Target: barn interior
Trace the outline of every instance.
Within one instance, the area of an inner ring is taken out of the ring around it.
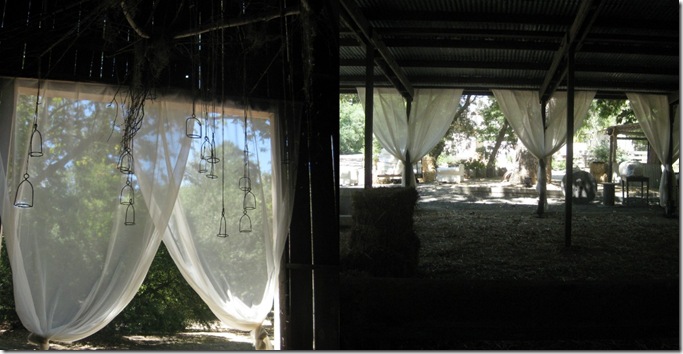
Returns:
[[[313,282],[320,283],[315,287],[316,321],[335,329],[334,282],[319,271],[313,276],[313,266],[333,268],[336,259],[335,244],[319,241],[334,237],[337,217],[329,200],[334,200],[333,149],[338,123],[332,117],[337,116],[337,8],[334,3],[302,1],[184,1],[3,1],[0,23],[1,76],[5,79],[37,79],[39,93],[62,84],[80,83],[110,88],[119,93],[134,92],[129,96],[121,94],[115,99],[133,101],[135,95],[142,106],[172,92],[184,102],[189,98],[199,117],[206,107],[221,107],[221,102],[230,102],[236,107],[245,107],[245,122],[248,108],[255,112],[267,108],[292,124],[284,139],[290,143],[290,150],[300,146],[300,150],[287,152],[301,158],[296,184],[297,194],[290,230],[293,235],[285,246],[280,288],[287,291],[279,296],[282,322],[282,349],[307,347],[312,341],[313,305]],[[10,172],[11,129],[2,128],[3,171]],[[14,198],[13,187],[8,186],[7,200]],[[45,141],[49,140],[47,128],[40,128]],[[311,259],[314,238],[317,258]],[[317,340],[321,348],[334,345]],[[6,226],[9,219],[6,212],[2,219]],[[138,224],[141,217],[138,204]],[[146,116],[151,117],[151,107]]]
[[[419,99],[418,91],[426,89],[463,89],[462,94],[497,96],[499,90],[526,91],[533,93],[541,106],[557,93],[575,97],[580,92],[594,91],[596,99],[627,99],[627,93],[651,94],[660,96],[669,115],[662,120],[673,125],[675,112],[679,111],[679,4],[661,1],[649,3],[631,1],[426,1],[422,2],[390,1],[340,0],[340,92],[358,94],[361,102],[365,102],[365,137],[373,135],[373,116],[379,113],[372,105],[389,106],[389,98],[380,93],[392,91],[401,95],[411,121],[416,110],[409,107]],[[604,303],[580,300],[584,296],[599,298],[588,288],[565,289],[572,300],[554,294],[531,300],[537,294],[554,289],[555,284],[527,288],[524,296],[509,290],[523,284],[518,282],[506,292],[487,287],[497,285],[456,285],[445,283],[420,283],[425,298],[413,296],[407,282],[393,284],[387,279],[383,289],[377,279],[371,289],[380,293],[402,293],[400,304],[412,304],[429,315],[387,310],[392,306],[383,304],[384,312],[368,305],[368,318],[380,317],[381,313],[392,319],[366,324],[363,329],[374,334],[363,336],[363,330],[354,331],[357,338],[346,345],[378,348],[383,345],[401,346],[390,339],[404,338],[405,348],[415,348],[421,345],[436,348],[458,347],[458,339],[439,346],[440,338],[530,338],[535,334],[555,341],[573,336],[578,327],[567,313],[559,313],[561,306],[578,316],[589,316],[587,308],[612,308],[621,313],[628,312],[627,307],[615,304],[628,297],[603,297]],[[635,332],[673,333],[678,330],[676,310],[673,300],[679,293],[664,284],[655,285],[656,293],[670,300],[656,299],[636,292],[634,284],[633,300],[640,303],[637,311],[659,313],[669,325],[639,329]],[[610,310],[593,318],[593,334],[611,336],[603,330],[619,327],[622,334],[629,333],[630,320],[623,318],[619,326],[601,320],[620,317]],[[571,190],[566,188],[564,207],[564,236],[567,249],[571,249],[573,231]],[[373,184],[370,141],[365,142],[364,184],[366,189]],[[456,303],[460,297],[489,299],[477,309]],[[571,175],[573,137],[570,132],[567,136],[567,175]],[[672,129],[659,138],[669,142],[679,134],[678,129]],[[558,310],[540,310],[546,300],[557,303]],[[363,315],[352,311],[341,323]],[[677,218],[675,210],[662,209],[661,213]],[[432,338],[416,344],[409,342],[420,336]],[[666,302],[670,304],[657,310],[649,305]],[[511,307],[516,307],[527,315],[512,314]],[[513,300],[516,296],[527,297],[530,302]],[[505,323],[516,316],[517,321],[507,327]],[[574,129],[567,118],[567,133]],[[533,327],[545,322],[545,330]],[[475,346],[471,348],[502,348],[494,345],[487,347]],[[411,181],[412,177],[404,173],[403,180]],[[538,214],[543,210],[540,194]],[[356,225],[351,223],[351,240]],[[453,333],[442,329],[452,325]],[[392,329],[401,334],[391,337]],[[377,328],[384,326],[392,328],[384,331]],[[619,292],[613,283],[611,292]],[[443,314],[448,319],[435,320]],[[492,299],[496,290],[501,296]],[[545,316],[556,318],[546,322]],[[344,295],[353,298],[352,291]],[[346,283],[341,289],[352,287]]]
[[[247,98],[300,107],[301,130],[289,133],[300,141],[292,215],[280,266],[278,306],[279,336],[275,338],[281,349],[307,350],[448,348],[449,342],[439,346],[436,341],[451,337],[448,321],[428,322],[423,317],[401,325],[420,328],[421,340],[403,345],[397,337],[381,337],[393,328],[360,331],[348,330],[358,323],[339,315],[349,304],[340,304],[339,258],[338,117],[338,92],[357,92],[356,88],[394,87],[408,102],[420,88],[461,88],[466,93],[490,95],[492,89],[532,90],[545,100],[557,92],[595,90],[597,98],[626,98],[626,92],[666,95],[672,111],[678,109],[679,95],[680,5],[672,1],[602,0],[425,1],[393,0],[286,1],[112,0],[3,0],[0,24],[0,73],[1,77],[91,83],[142,90],[146,95],[167,90],[180,90],[190,97],[208,101],[228,98],[238,102]],[[597,332],[676,336],[679,330],[678,286],[667,283],[622,286],[616,290],[632,296],[610,308],[609,315],[632,311],[627,306],[648,303],[651,316],[659,316],[662,321],[619,327],[618,316]],[[444,302],[457,298],[448,295],[466,285],[419,284],[428,294],[442,293]],[[534,300],[573,294],[574,284],[556,284]],[[8,164],[9,129],[0,131],[1,162]],[[386,298],[394,296],[353,284],[344,289]],[[513,321],[490,335],[501,337],[520,334]],[[569,329],[560,325],[542,334],[553,338]],[[585,335],[597,329],[583,325],[571,334]],[[486,293],[503,294],[500,286],[479,288]],[[463,333],[481,334],[464,322]],[[566,314],[582,307],[575,303],[562,312]],[[612,294],[615,289],[607,287],[596,294]],[[581,300],[588,300],[597,293],[582,293]],[[495,309],[518,306],[513,300]],[[518,309],[534,310],[533,303]]]

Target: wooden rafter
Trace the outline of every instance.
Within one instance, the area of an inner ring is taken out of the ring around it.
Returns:
[[[410,102],[414,94],[414,90],[412,84],[402,69],[397,63],[385,44],[373,30],[368,21],[354,2],[353,0],[339,0],[344,13],[350,20],[358,31],[363,41],[372,45],[377,51],[379,55],[375,58],[375,62],[382,68],[387,77],[401,94]]]
[[[554,55],[551,66],[547,72],[540,89],[539,97],[541,102],[547,101],[559,84],[565,78],[567,71],[567,55],[574,52],[579,49],[583,41],[586,37],[592,25],[596,19],[602,4],[602,0],[583,0],[580,5],[578,12],[572,24],[563,39],[559,49]]]

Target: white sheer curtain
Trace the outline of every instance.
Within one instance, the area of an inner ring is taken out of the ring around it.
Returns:
[[[373,100],[374,104],[373,113],[373,132],[383,148],[400,161],[404,162],[408,141],[408,123],[405,99],[393,88],[375,88],[373,92]],[[359,87],[357,90],[363,108],[365,108],[365,88]]]
[[[562,147],[566,140],[567,96],[565,92],[556,92],[547,103],[546,116],[546,123],[544,127],[541,115],[541,108],[539,94],[535,91],[492,90],[507,120],[526,148],[535,156],[540,159],[551,155]],[[574,127],[575,131],[580,127],[586,115],[592,100],[595,95],[595,91],[579,91],[575,93],[574,108]]]
[[[410,167],[406,169],[406,165],[411,166],[418,161],[436,145],[444,135],[454,118],[463,90],[459,89],[415,89],[409,119],[406,110],[406,103],[402,96],[393,88],[375,88],[373,94],[374,107],[373,112],[373,131],[384,148],[404,164],[403,185],[415,186],[415,180]],[[357,89],[361,102],[365,107],[365,88],[359,87]]]
[[[238,181],[244,176],[242,149],[244,145],[243,118],[236,113],[228,118],[216,122],[216,145],[225,168],[225,185],[221,179],[209,179],[196,168],[198,161],[200,142],[195,141],[178,200],[175,205],[173,216],[164,237],[164,243],[185,278],[221,321],[233,328],[252,331],[258,342],[262,323],[272,308],[277,289],[280,264],[292,211],[296,160],[293,160],[296,143],[286,147],[279,143],[285,128],[283,121],[270,112],[264,111],[260,112],[250,111],[248,122],[249,132],[249,164],[252,192],[256,197],[256,209],[249,210],[245,218],[243,209],[244,191],[240,190]],[[217,237],[223,202],[225,206],[228,238]],[[240,232],[240,223],[247,218],[251,220],[252,228],[251,232]],[[256,347],[268,347],[268,344],[256,342]]]
[[[184,121],[177,119],[161,99],[148,101],[145,107],[146,116],[134,143],[135,175],[132,181],[135,191],[135,225],[123,225],[127,206],[119,204],[120,193],[127,177],[116,170],[118,160],[122,118],[125,106],[112,102],[117,89],[101,85],[47,81],[42,81],[37,119],[38,129],[42,133],[44,156],[27,158],[27,149],[36,103],[37,81],[17,79],[14,86],[14,101],[1,103],[13,105],[12,134],[6,180],[7,192],[3,200],[2,218],[12,270],[16,309],[24,327],[44,340],[73,341],[87,337],[108,324],[132,299],[142,282],[161,240],[162,233],[156,231],[154,218],[158,224],[169,217],[185,165],[182,154],[189,146],[184,140]],[[18,208],[11,206],[18,187],[27,173],[34,189],[33,208]]]
[[[0,168],[1,183],[7,190],[2,197],[2,220],[12,267],[17,311],[25,327],[45,340],[74,341],[91,335],[109,323],[133,298],[145,276],[162,239],[184,276],[219,318],[231,327],[253,331],[257,340],[264,341],[261,324],[273,306],[281,258],[291,218],[298,147],[298,111],[289,106],[277,111],[278,103],[260,103],[265,109],[250,109],[248,124],[248,172],[256,205],[244,214],[245,191],[239,188],[239,179],[245,176],[243,109],[228,102],[222,107],[214,103],[202,105],[200,111],[205,112],[204,133],[217,141],[215,153],[221,159],[212,172],[219,178],[211,179],[198,172],[200,142],[185,137],[185,119],[192,110],[192,100],[181,95],[157,93],[155,98],[146,101],[143,124],[134,141],[135,174],[131,182],[134,188],[135,225],[124,225],[127,207],[118,203],[127,176],[117,171],[123,116],[126,106],[117,104],[116,88],[101,85],[42,81],[37,123],[44,140],[44,157],[26,158],[36,99],[37,80],[16,80],[3,85],[1,112],[11,105],[12,116],[1,120],[2,127],[11,131],[7,169]],[[25,209],[12,206],[16,190],[26,171],[34,188],[34,207]],[[229,237],[218,238],[223,203]],[[240,219],[245,227],[247,218],[251,221],[251,232],[240,232]]]
[[[567,119],[567,92],[556,92],[547,103],[546,114],[546,121],[544,126],[541,114],[541,107],[539,93],[535,91],[501,90],[494,89],[493,92],[505,117],[526,148],[536,157],[540,160],[550,156],[565,144],[567,133],[566,127]],[[574,94],[574,131],[580,127],[590,107],[591,102],[595,95],[595,91],[579,91]],[[545,171],[540,171],[538,177],[537,190],[545,188],[546,180]]]
[[[671,170],[672,166],[666,163],[669,156],[669,145],[671,129],[669,119],[670,110],[667,96],[662,95],[627,93],[627,97],[639,123],[651,146],[662,164],[663,176]],[[680,126],[680,110],[677,109],[674,116],[673,137],[673,151],[672,162],[674,162],[679,158],[680,144],[679,128]],[[660,205],[665,206],[668,199],[668,190],[667,179],[663,177],[660,180],[659,192],[660,194]]]
[[[2,212],[4,208],[9,206],[9,198],[6,189],[6,175],[9,152],[9,148],[11,139],[14,95],[14,83],[12,80],[0,78],[0,239],[4,236],[4,230],[2,224]]]

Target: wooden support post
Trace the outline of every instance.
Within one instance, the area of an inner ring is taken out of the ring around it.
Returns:
[[[313,336],[313,285],[311,273],[312,255],[312,235],[310,201],[313,197],[309,188],[309,176],[310,152],[307,142],[308,136],[305,121],[302,125],[300,140],[299,159],[297,170],[296,190],[287,252],[288,261],[286,270],[289,283],[286,289],[288,301],[286,308],[287,318],[285,338],[282,349],[293,350],[312,350]]]
[[[574,48],[570,47],[567,53],[567,74],[566,78],[567,82],[567,140],[566,147],[567,151],[566,164],[565,202],[565,247],[570,247],[572,242],[571,238],[572,226],[572,201],[573,179],[573,150],[574,128]]]
[[[407,187],[414,186],[415,175],[413,173],[411,162],[410,152],[407,148],[406,152],[405,161],[403,162],[404,168],[402,179],[402,184]],[[410,122],[410,115],[412,103],[412,99],[406,99],[406,109],[407,125],[409,128]]]
[[[339,168],[338,141],[339,119],[329,119],[339,115],[338,77],[330,73],[338,73],[338,56],[323,55],[339,49],[334,36],[309,35],[313,33],[338,33],[338,28],[333,28],[339,16],[333,2],[307,1],[302,11],[303,29],[310,28],[311,32],[303,36],[304,53],[309,53],[310,58],[305,58],[304,62],[316,64],[304,68],[309,76],[305,81],[305,105],[301,130],[295,201],[290,229],[289,248],[289,318],[286,350],[339,350],[339,246],[338,185],[335,173]]]
[[[544,215],[545,204],[547,196],[547,189],[546,166],[545,156],[544,158],[538,158],[539,163],[539,167],[538,182],[540,186],[538,207],[537,209],[537,213],[539,217],[543,217]],[[541,105],[541,113],[542,125],[544,129],[543,133],[545,140],[546,118],[546,107],[547,101],[542,100]]]
[[[665,173],[666,171],[667,193],[666,207],[665,209],[667,217],[671,217],[675,216],[675,210],[673,193],[673,184],[674,182],[672,165],[673,163],[673,142],[674,132],[675,106],[677,109],[677,104],[669,104],[669,136],[668,151],[667,158],[665,164],[666,164]]]
[[[365,115],[364,166],[364,184],[365,188],[372,188],[373,152],[373,123],[374,101],[374,47],[370,42],[366,46],[366,73],[365,96]]]
[[[330,56],[325,53],[337,52],[339,47],[337,42],[339,13],[338,4],[332,1],[308,1],[308,6],[315,19],[315,30],[318,35],[314,36],[312,46],[315,63],[312,67],[311,94],[312,114],[309,150],[312,156],[309,167],[311,196],[309,209],[312,221],[312,237],[313,315],[313,350],[340,350],[339,303],[339,259],[340,255],[339,212],[339,185],[334,171],[339,171],[339,119],[329,119],[338,116],[339,112],[338,76],[339,60],[338,56]],[[326,32],[334,37],[319,35]]]
[[[616,132],[617,128],[615,127],[609,132],[610,138],[609,155],[608,172],[607,181],[611,184],[613,181],[614,163],[616,159],[616,147],[617,149]]]

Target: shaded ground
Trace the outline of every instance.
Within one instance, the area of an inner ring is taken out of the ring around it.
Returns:
[[[79,341],[68,343],[53,342],[49,344],[51,350],[149,350],[212,351],[247,351],[254,350],[253,343],[249,332],[230,329],[218,324],[210,329],[189,329],[185,332],[170,335],[166,334],[152,335],[121,335],[111,336],[98,333]],[[22,328],[10,330],[6,329],[0,329],[0,350],[37,350],[38,346],[27,341],[29,332]],[[272,342],[272,326],[266,327]]]
[[[573,204],[571,247],[565,247],[565,208],[559,185],[553,185],[548,210],[543,218],[536,216],[537,202],[534,189],[521,186],[506,186],[503,191],[499,181],[471,181],[463,184],[424,184],[418,186],[419,198],[414,218],[414,229],[421,242],[417,277],[412,279],[362,277],[363,274],[342,274],[342,283],[342,347],[349,349],[523,349],[527,350],[588,349],[597,350],[656,349],[679,350],[679,218],[665,218],[663,209],[655,204],[656,194],[651,191],[651,205],[625,206],[621,204],[621,190],[617,189],[615,206],[603,206],[601,193],[591,204]],[[342,249],[350,234],[350,227],[341,230]]]
[[[549,207],[543,219],[536,216],[537,200],[531,197],[493,198],[484,196],[460,195],[451,192],[453,185],[423,185],[418,187],[420,197],[415,215],[415,230],[421,241],[419,275],[427,278],[495,280],[615,280],[638,279],[679,279],[679,219],[664,217],[663,208],[654,205],[644,206],[605,206],[599,199],[590,204],[573,204],[571,248],[565,248],[565,213],[564,198],[549,198]]]

